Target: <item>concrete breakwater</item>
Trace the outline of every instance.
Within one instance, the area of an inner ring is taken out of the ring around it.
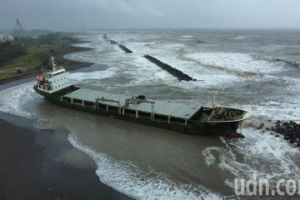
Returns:
[[[118,44],[118,42],[110,39],[108,38],[107,34],[104,34],[103,37],[104,40],[111,44]]]
[[[118,45],[117,44],[119,43],[113,40],[108,40],[110,44]]]
[[[155,64],[172,75],[177,78],[178,78],[179,81],[196,81],[196,79],[194,79],[188,75],[177,69],[172,67],[171,66],[167,64],[162,62],[154,57],[148,55],[144,55],[145,58],[151,62]]]
[[[162,62],[156,58],[148,55],[144,55],[145,58],[149,61],[155,64],[175,77],[180,81],[196,81],[196,79],[194,79],[188,75],[177,69],[167,64]],[[115,40],[111,40],[105,33],[103,36],[103,39],[109,43],[114,45],[118,45],[120,49],[121,49],[126,53],[133,53],[131,50],[124,45],[120,44],[116,41]]]
[[[117,41],[109,39],[107,35],[105,33],[103,36],[104,41],[105,40],[110,44],[114,45],[118,45],[120,49],[121,49],[126,53],[132,53],[132,51],[124,45],[119,44]]]
[[[128,53],[132,53],[132,51],[125,46],[123,45],[118,45],[120,49],[121,49],[125,52]]]

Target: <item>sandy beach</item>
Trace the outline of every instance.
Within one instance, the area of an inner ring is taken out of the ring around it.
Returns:
[[[131,199],[101,182],[95,172],[96,168],[95,162],[87,155],[80,151],[72,147],[68,140],[68,131],[64,129],[50,130],[40,130],[33,127],[35,120],[28,119],[1,112],[0,113],[0,161],[1,165],[0,172],[0,199],[7,200],[19,199],[24,200],[40,199],[47,200],[61,200],[65,199],[84,200],[103,199],[124,200]],[[27,76],[6,80],[2,80],[0,86],[0,91],[4,90],[11,87],[25,83],[33,80],[36,75],[27,75]],[[67,63],[66,68],[70,71],[85,67],[89,67],[91,63],[73,61],[65,59],[63,60]],[[75,47],[70,47],[75,52],[89,49]],[[63,58],[63,54],[59,55]],[[64,53],[70,53],[70,51]]]
[[[101,199],[124,198],[117,191],[137,199],[175,199],[179,200],[218,199],[238,199],[235,189],[235,180],[250,180],[256,177],[269,181],[272,191],[281,179],[298,181],[300,175],[299,148],[287,138],[272,131],[268,126],[277,125],[277,121],[299,121],[300,87],[298,64],[293,64],[294,59],[299,64],[299,58],[295,55],[299,52],[300,44],[287,51],[286,47],[299,40],[299,32],[265,31],[232,31],[176,30],[170,32],[158,30],[124,32],[117,30],[110,33],[112,39],[124,44],[136,53],[126,54],[117,46],[109,45],[103,39],[103,31],[96,31],[79,37],[87,42],[79,46],[93,48],[92,51],[79,52],[65,56],[66,59],[95,63],[91,66],[70,72],[70,82],[83,88],[127,96],[146,95],[147,98],[168,101],[188,105],[213,106],[213,87],[218,89],[216,105],[241,109],[251,112],[252,116],[239,130],[245,137],[240,139],[232,138],[202,137],[187,135],[103,116],[66,108],[49,102],[33,90],[34,77],[10,81],[0,86],[0,111],[16,115],[3,114],[6,124],[0,123],[4,150],[10,153],[1,155],[4,168],[1,192],[5,189],[0,198],[17,199],[16,194],[25,200],[26,191],[32,191],[37,195],[50,193],[50,198],[87,199]],[[180,81],[143,57],[143,55],[150,55],[200,81]],[[275,47],[282,34],[286,36],[282,47],[271,50],[265,46]],[[29,139],[17,136],[26,130],[31,133],[31,144]],[[18,180],[13,189],[7,188],[17,176],[28,182]],[[13,127],[18,134],[9,138],[2,130],[13,132]],[[239,76],[236,71],[246,74],[253,73],[262,74],[257,76]],[[6,142],[10,139],[15,143],[16,138],[22,141],[17,144]],[[255,196],[254,199],[265,199],[265,196]],[[38,121],[26,121],[27,117]],[[27,159],[32,166],[26,167]],[[235,39],[243,35],[244,39]],[[197,41],[206,41],[201,45]],[[269,199],[281,199],[276,196]],[[16,159],[8,162],[10,157]],[[247,195],[239,199],[247,199]],[[23,143],[29,144],[22,148]],[[13,171],[14,176],[9,175]]]
[[[16,199],[20,199],[24,200],[29,199],[73,199],[77,200],[86,199],[130,199],[109,187],[101,183],[95,173],[96,167],[93,160],[83,153],[73,148],[67,140],[68,134],[66,130],[59,129],[55,130],[40,130],[33,128],[34,120],[27,119],[3,113],[0,113],[0,161],[1,165],[0,172],[0,199],[7,200]]]

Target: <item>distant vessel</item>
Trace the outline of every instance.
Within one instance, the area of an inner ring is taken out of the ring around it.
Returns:
[[[56,104],[75,109],[102,115],[135,122],[161,128],[168,129],[189,134],[213,136],[244,137],[236,132],[242,121],[248,117],[248,112],[240,109],[218,107],[214,104],[211,108],[198,105],[191,105],[175,103],[171,101],[162,101],[147,98],[143,95],[131,97],[116,94],[112,94],[96,90],[85,89],[71,84],[68,78],[69,74],[62,66],[56,66],[54,56],[51,59],[51,67],[36,77],[37,83],[34,87],[35,91],[47,99]]]

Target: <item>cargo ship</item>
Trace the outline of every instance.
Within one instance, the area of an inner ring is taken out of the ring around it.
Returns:
[[[172,102],[171,100],[167,101],[152,99],[148,99],[145,95],[133,96],[125,96],[118,94],[113,94],[102,91],[82,88],[71,83],[69,79],[69,73],[62,67],[56,65],[54,56],[50,61],[50,66],[35,78],[37,82],[34,86],[34,90],[39,94],[43,96],[48,100],[56,104],[74,109],[101,115],[134,122],[184,133],[196,135],[235,137],[243,137],[243,135],[237,132],[242,122],[250,116],[246,110],[216,106],[214,102],[212,107],[207,107],[197,104],[191,105]],[[213,98],[216,97],[214,92]]]

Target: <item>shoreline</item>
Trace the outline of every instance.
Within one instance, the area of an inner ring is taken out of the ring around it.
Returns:
[[[82,41],[78,38],[73,38],[72,36],[72,41],[65,50],[55,54],[54,55],[56,58],[62,61],[62,65],[69,71],[72,71],[87,67],[89,67],[95,63],[89,62],[78,61],[66,59],[64,56],[68,54],[79,52],[89,51],[93,50],[93,48],[81,47],[74,46],[74,44],[77,44],[85,42],[83,41]],[[41,70],[39,69],[35,69],[26,73],[20,74],[16,76],[4,79],[0,79],[0,84],[4,84],[13,81],[31,77],[34,79],[35,75],[39,74]]]
[[[71,46],[75,44],[75,43],[72,43],[66,51],[62,52],[60,52],[59,57],[62,60],[68,65],[64,66],[68,71],[74,71],[83,68],[89,67],[95,63],[90,62],[86,62],[70,60],[64,57],[65,55],[74,53],[78,52],[89,51],[93,49],[91,48],[90,48]],[[34,81],[37,74],[40,74],[40,70],[38,71],[33,71],[29,74],[24,74],[21,76],[4,79],[0,80],[0,91],[4,90],[10,87],[25,83],[30,81]],[[83,42],[78,39],[75,40],[79,40],[76,43],[79,43]]]
[[[96,165],[93,159],[84,153],[76,149],[69,143],[68,138],[69,133],[65,130],[61,128],[54,130],[40,130],[33,127],[34,120],[16,116],[9,114],[0,112],[0,125],[1,129],[0,152],[0,160],[1,164],[0,173],[0,199],[12,200],[13,199],[43,199],[47,200],[60,199],[71,199],[78,200],[87,199],[91,200],[96,199],[132,200],[132,198],[126,196],[101,182],[96,174]]]
[[[133,199],[102,183],[96,173],[97,168],[94,160],[86,154],[73,147],[68,140],[68,131],[63,129],[51,130],[40,130],[33,127],[35,120],[21,117],[6,113],[0,112],[0,163],[2,163],[0,170],[0,177],[4,177],[0,181],[0,199],[12,200],[13,199],[33,199],[58,200],[69,199],[80,200],[84,199],[95,200],[103,199],[122,200],[131,200]],[[76,38],[75,41],[69,46],[67,50],[56,55],[64,61],[66,69],[72,71],[91,66],[93,63],[84,62],[69,60],[64,57],[66,54],[84,51],[93,50],[88,48],[72,46],[73,44],[83,42]],[[4,80],[0,80],[0,92],[11,87],[22,84],[34,79],[35,76],[34,71],[29,74]],[[70,157],[60,158],[61,162],[57,162],[57,157],[66,152],[72,152],[73,156]],[[75,161],[70,163],[70,158]],[[59,140],[54,138],[59,137]]]

